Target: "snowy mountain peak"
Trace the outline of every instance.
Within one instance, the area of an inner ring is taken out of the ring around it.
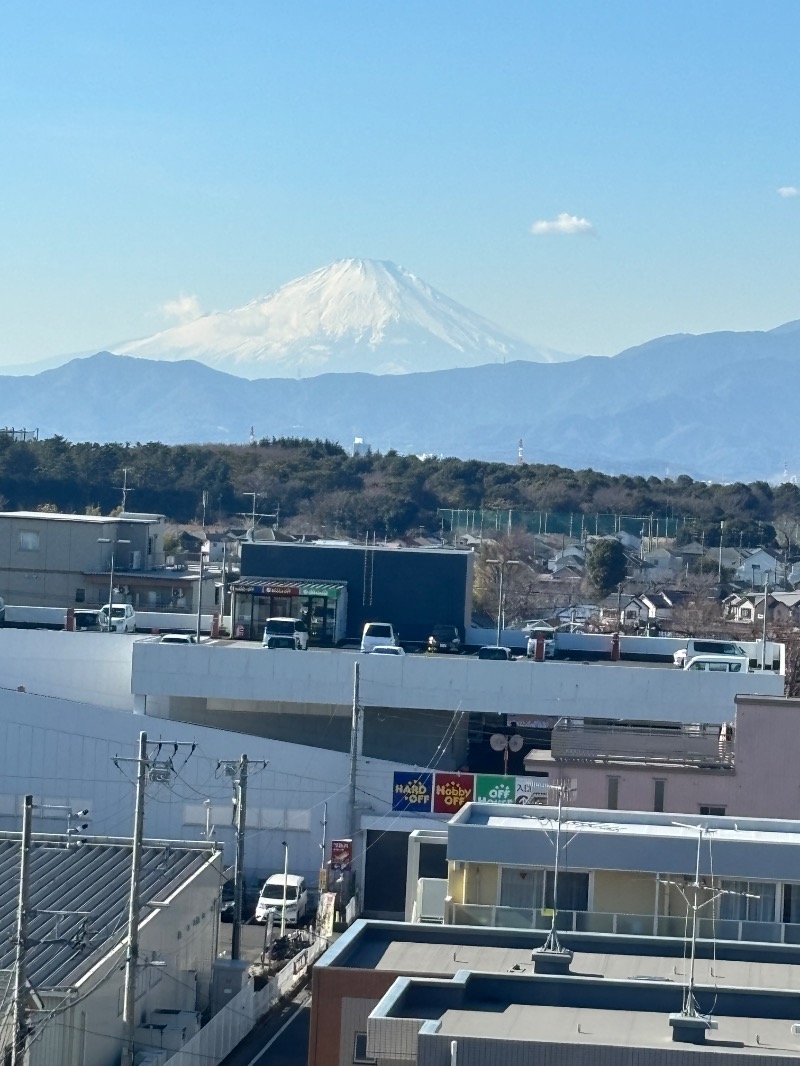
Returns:
[[[233,311],[210,313],[147,338],[116,346],[116,353],[159,359],[195,359],[216,368],[247,377],[302,377],[327,372],[397,373],[465,367],[515,359],[551,362],[569,357],[526,344],[441,293],[405,269],[391,262],[355,258],[340,260],[286,284],[266,296]]]

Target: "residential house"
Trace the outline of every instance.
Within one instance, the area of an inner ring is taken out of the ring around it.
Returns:
[[[647,612],[646,619],[662,622],[670,622],[673,616],[674,609],[683,605],[690,601],[694,594],[686,590],[662,589],[663,590],[642,593],[640,599]]]
[[[765,581],[774,585],[782,575],[782,566],[778,561],[776,557],[762,548],[752,550],[748,549],[742,562],[736,570],[736,580],[755,587],[764,585]]]
[[[215,563],[222,563],[223,559],[229,562],[240,557],[240,542],[236,535],[229,531],[218,533],[209,533],[203,542],[200,549],[208,562]]]
[[[674,549],[663,546],[658,546],[649,551],[645,551],[642,556],[642,561],[651,567],[649,578],[650,582],[663,580],[666,575],[674,576],[682,571],[684,567],[683,557],[678,549]]]
[[[751,625],[764,623],[764,593],[754,592],[731,594],[723,603],[727,617],[734,622]],[[767,596],[767,622],[771,624],[788,625],[800,623],[800,592],[770,592]]]
[[[641,596],[623,595],[612,593],[600,603],[600,616],[602,621],[608,623],[628,629],[637,627],[646,622],[649,616],[649,610]]]
[[[573,544],[556,551],[548,561],[547,565],[549,570],[556,571],[560,566],[571,564],[583,568],[585,564],[585,552],[579,545]]]

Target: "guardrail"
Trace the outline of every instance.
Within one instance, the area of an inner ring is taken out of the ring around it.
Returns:
[[[167,1066],[218,1066],[250,1032],[258,1021],[284,996],[291,992],[305,975],[308,969],[327,948],[327,940],[316,937],[310,946],[304,949],[290,961],[260,989],[256,989],[252,978],[248,978],[243,988],[181,1049],[167,1060]]]

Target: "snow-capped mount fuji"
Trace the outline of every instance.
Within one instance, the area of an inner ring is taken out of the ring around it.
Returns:
[[[220,370],[248,378],[307,377],[322,373],[359,371],[377,374],[450,369],[516,360],[555,362],[573,357],[527,344],[453,300],[403,268],[386,261],[345,258],[284,285],[267,296],[232,311],[210,313],[147,338],[112,347],[117,354],[169,360],[194,359]]]

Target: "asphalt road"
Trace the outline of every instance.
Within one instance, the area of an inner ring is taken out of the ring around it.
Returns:
[[[223,1062],[220,1066],[307,1066],[310,1013],[310,993],[304,989],[295,999],[288,1002],[279,1010],[268,1015]]]

